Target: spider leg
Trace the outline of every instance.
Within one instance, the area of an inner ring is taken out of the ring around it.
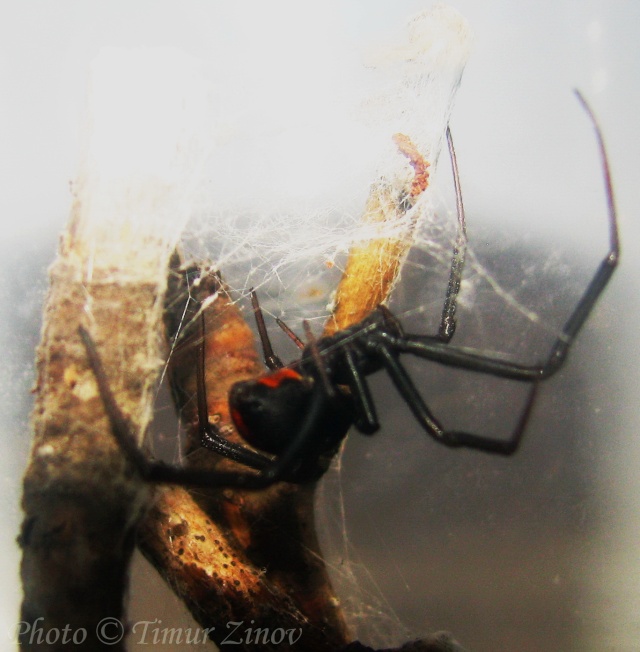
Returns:
[[[304,342],[298,337],[288,325],[279,318],[276,318],[276,323],[283,331],[294,343],[300,350],[303,350],[305,346]]]
[[[255,291],[251,288],[250,292],[252,305],[262,347],[264,358],[264,362],[268,369],[272,371],[280,369],[284,367],[284,365],[280,358],[274,352],[267,330],[262,310],[259,304],[259,300]]]
[[[135,441],[135,436],[130,422],[120,409],[110,388],[107,377],[95,344],[87,330],[80,326],[78,330],[86,350],[90,366],[96,379],[100,396],[110,423],[113,436],[123,453],[138,471],[142,479],[151,482],[176,484],[195,487],[235,487],[249,489],[261,489],[277,481],[288,479],[288,475],[302,455],[313,434],[315,425],[326,406],[325,395],[321,383],[316,383],[316,390],[312,395],[310,406],[300,430],[289,447],[279,458],[272,460],[258,473],[226,472],[187,468],[148,459],[138,447]]]
[[[447,126],[446,134],[452,170],[456,199],[456,206],[458,225],[456,240],[454,244],[449,277],[445,300],[442,312],[438,336],[439,341],[449,342],[455,333],[456,323],[455,315],[457,307],[457,302],[465,260],[467,242],[466,223],[456,155],[450,130]]]
[[[364,375],[360,371],[350,346],[345,343],[343,352],[344,360],[348,376],[347,383],[351,391],[352,397],[355,403],[357,416],[354,424],[361,433],[368,434],[372,434],[379,429],[379,421],[372,396]]]
[[[97,350],[95,343],[87,330],[80,325],[78,331],[86,350],[89,363],[97,383],[99,394],[110,422],[113,435],[123,453],[139,471],[142,477],[146,477],[151,463],[137,446],[134,431],[129,420],[120,409],[110,388],[103,364]]]
[[[303,458],[305,449],[312,439],[316,424],[326,406],[326,397],[320,382],[316,382],[316,389],[312,394],[310,406],[299,431],[285,452],[271,462],[258,473],[247,473],[230,471],[224,472],[185,468],[166,464],[162,462],[153,462],[148,467],[146,477],[149,481],[205,488],[226,487],[233,487],[250,490],[262,489],[278,481],[296,480],[292,476],[295,472],[296,463]]]
[[[445,365],[491,375],[496,377],[528,382],[532,382],[544,379],[545,364],[530,366],[507,360],[501,356],[487,354],[480,350],[467,347],[458,347],[447,345],[434,337],[415,335],[406,335],[402,337],[395,337],[385,333],[381,335],[383,341],[395,351],[399,353],[407,353]]]
[[[618,252],[612,250],[607,255],[553,344],[547,358],[539,364],[529,365],[507,360],[502,356],[487,354],[477,349],[451,346],[433,337],[408,334],[402,337],[396,337],[386,334],[381,335],[397,352],[408,353],[449,366],[465,369],[508,379],[532,382],[547,379],[556,373],[564,363],[571,345],[607,284],[617,264]]]
[[[558,371],[564,363],[571,345],[610,279],[617,265],[619,254],[618,246],[612,246],[563,327],[560,334],[553,344],[547,357],[541,364],[529,365],[508,361],[499,356],[486,354],[481,351],[468,348],[450,346],[432,337],[409,334],[399,338],[384,333],[383,337],[397,351],[411,354],[447,365],[514,380],[527,381],[543,380],[550,377]]]
[[[210,424],[205,424],[200,433],[202,446],[222,456],[254,469],[260,470],[268,466],[271,460],[267,457],[226,439],[217,432],[217,428]]]
[[[314,389],[312,393],[308,410],[298,432],[286,450],[267,468],[262,471],[260,477],[265,484],[259,485],[263,487],[280,480],[286,480],[290,471],[294,470],[296,463],[304,457],[305,450],[309,444],[313,444],[313,438],[316,426],[323,413],[327,409],[328,397],[325,392],[323,384],[317,377],[314,382]]]
[[[398,391],[407,404],[422,427],[435,439],[445,443],[445,431],[429,410],[406,371],[399,361],[397,355],[387,347],[383,346],[376,350],[382,362]]]
[[[500,377],[523,381],[543,380],[550,377],[560,369],[566,359],[570,346],[581,329],[617,267],[620,255],[618,224],[608,160],[601,131],[593,113],[581,94],[576,90],[577,97],[587,113],[595,132],[602,165],[608,211],[609,235],[609,250],[596,271],[582,296],[564,325],[545,360],[535,365],[527,365],[508,361],[496,355],[489,355],[477,350],[448,346],[437,338],[417,335],[409,335],[399,338],[386,334],[383,336],[396,351],[409,353],[448,365],[467,369]]]
[[[241,445],[228,440],[221,435],[217,427],[209,422],[205,372],[205,322],[204,313],[201,313],[200,338],[196,375],[197,385],[196,393],[197,397],[198,430],[202,446],[218,454],[255,469],[259,470],[268,465],[271,460],[265,456]]]
[[[379,346],[376,350],[383,364],[402,398],[407,404],[422,427],[430,436],[440,443],[449,447],[467,447],[495,454],[510,455],[516,451],[519,445],[530,416],[535,399],[538,383],[533,383],[526,402],[515,428],[508,439],[498,439],[466,432],[445,430],[429,410],[410,377],[400,362],[396,353],[386,346]]]

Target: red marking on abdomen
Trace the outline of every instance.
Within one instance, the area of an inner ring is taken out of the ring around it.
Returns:
[[[270,388],[276,388],[285,380],[289,379],[298,381],[302,381],[302,377],[298,372],[286,367],[279,370],[275,371],[260,378],[256,381]]]

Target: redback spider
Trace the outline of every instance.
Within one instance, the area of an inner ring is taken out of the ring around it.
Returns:
[[[507,456],[517,450],[533,407],[539,383],[555,374],[563,365],[570,347],[612,275],[619,259],[618,229],[608,162],[600,129],[590,108],[580,94],[575,92],[594,127],[601,156],[608,209],[610,246],[607,253],[544,360],[534,365],[521,364],[474,349],[449,345],[455,330],[455,312],[466,247],[465,221],[456,161],[449,130],[447,134],[457,201],[458,231],[439,333],[435,336],[406,334],[399,322],[386,307],[380,306],[360,322],[332,335],[314,339],[306,323],[307,345],[291,334],[302,350],[300,359],[284,366],[272,349],[256,297],[251,295],[268,373],[256,379],[237,383],[230,389],[229,404],[232,417],[239,432],[258,452],[226,440],[208,422],[202,344],[198,372],[198,412],[202,445],[249,468],[245,471],[213,471],[180,467],[149,459],[137,448],[128,421],[116,404],[93,341],[84,329],[80,330],[115,437],[144,479],[155,482],[207,487],[221,486],[259,489],[281,480],[299,483],[315,480],[326,470],[327,462],[352,425],[365,434],[374,433],[380,426],[366,377],[380,370],[386,370],[400,395],[426,433],[438,442],[450,447],[465,447]],[[445,365],[530,384],[531,388],[516,426],[508,438],[500,439],[472,433],[445,429],[428,408],[400,360],[400,354],[409,354]],[[406,197],[400,197],[400,204],[408,202]]]

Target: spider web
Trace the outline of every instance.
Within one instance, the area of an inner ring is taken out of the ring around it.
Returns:
[[[268,311],[270,297],[285,305],[288,313],[316,311],[316,318],[327,317],[331,294],[351,246],[375,235],[375,231],[360,220],[372,186],[391,183],[401,189],[411,177],[411,167],[392,140],[396,133],[406,134],[435,171],[455,93],[469,50],[469,31],[463,19],[452,10],[440,5],[414,18],[406,29],[389,39],[389,45],[370,48],[366,52],[340,41],[333,30],[300,43],[299,36],[284,36],[282,48],[297,55],[262,64],[272,76],[277,72],[268,98],[252,97],[245,112],[228,98],[244,97],[248,90],[221,92],[214,99],[221,116],[198,207],[183,246],[187,257],[208,261],[222,272],[227,283],[240,294],[255,286]],[[443,259],[452,244],[436,238],[439,220],[434,216],[428,192],[416,208],[422,224],[417,243]],[[282,88],[296,87],[292,98],[291,91],[277,95]],[[264,111],[257,119],[256,104]]]

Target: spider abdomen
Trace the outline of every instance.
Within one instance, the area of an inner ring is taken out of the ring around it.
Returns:
[[[253,380],[240,382],[232,386],[229,397],[231,415],[239,432],[248,443],[259,450],[277,455],[287,448],[299,430],[309,409],[314,379],[303,375],[288,366]],[[316,457],[331,450],[344,438],[354,419],[351,396],[339,390],[330,400],[330,405],[314,428],[308,449],[303,455]]]

